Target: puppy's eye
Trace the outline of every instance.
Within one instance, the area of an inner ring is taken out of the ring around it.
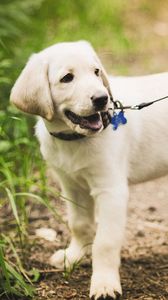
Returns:
[[[97,67],[95,70],[95,75],[98,76],[100,75],[100,71]]]
[[[61,78],[60,82],[67,83],[71,82],[73,80],[74,76],[72,73],[70,73],[66,74],[63,78]]]

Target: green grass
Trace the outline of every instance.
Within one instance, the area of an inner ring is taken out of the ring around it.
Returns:
[[[29,297],[33,297],[35,290],[33,287],[32,282],[28,274],[25,270],[19,257],[17,253],[16,247],[13,243],[10,238],[5,235],[0,234],[0,268],[2,272],[0,274],[0,297],[10,295],[24,296]],[[5,253],[6,249],[11,250],[12,253],[15,259],[15,261],[11,260],[5,256]]]
[[[21,119],[15,113],[15,118],[13,118],[14,113],[8,111],[8,120],[7,122],[5,114],[1,113],[1,136],[2,138],[0,142],[0,179],[1,177],[0,186],[0,213],[4,210],[6,206],[10,206],[13,217],[4,221],[9,225],[6,228],[7,230],[4,234],[0,233],[0,269],[2,270],[0,282],[0,294],[9,295],[14,294],[18,296],[32,297],[34,293],[34,289],[17,253],[22,253],[22,259],[24,263],[24,249],[27,242],[27,228],[28,224],[27,205],[26,197],[22,196],[18,197],[16,193],[23,191],[27,191],[36,183],[40,191],[40,184],[44,186],[43,173],[43,168],[40,169],[38,177],[34,175],[37,167],[41,160],[39,155],[32,156],[32,148],[34,151],[36,142],[28,138],[28,134],[29,130],[27,122],[25,118]],[[11,223],[13,226],[11,231],[9,226]],[[14,261],[9,258],[14,256]],[[40,179],[38,185],[37,183],[37,179]],[[15,243],[11,242],[12,237]],[[41,195],[44,188],[42,186]],[[22,130],[18,130],[21,126]]]

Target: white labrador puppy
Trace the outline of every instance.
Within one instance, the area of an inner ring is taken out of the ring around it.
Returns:
[[[73,235],[69,246],[66,250],[59,250],[51,258],[51,264],[59,268],[69,267],[91,250],[93,271],[91,282],[90,295],[91,299],[117,299],[122,292],[120,282],[119,270],[120,262],[120,252],[122,244],[126,219],[128,192],[128,184],[145,181],[165,174],[168,170],[168,101],[159,102],[141,111],[126,111],[127,123],[114,131],[111,125],[107,126],[109,118],[109,107],[112,106],[110,98],[119,99],[125,104],[135,104],[168,95],[168,73],[133,78],[115,77],[108,78],[100,61],[91,46],[87,42],[81,41],[80,42],[62,43],[50,47],[31,57],[14,86],[11,93],[11,100],[17,107],[25,112],[41,116],[36,128],[36,133],[40,142],[42,155],[59,179],[62,189],[62,194],[74,202],[68,202],[69,226]]]

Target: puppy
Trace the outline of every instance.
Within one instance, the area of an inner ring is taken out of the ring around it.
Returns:
[[[167,128],[168,118],[168,101],[159,102],[141,111],[126,110],[127,124],[119,126],[116,131],[109,125],[110,115],[109,107],[113,107],[111,99],[118,99],[125,105],[134,105],[140,102],[148,101],[168,95],[168,73],[139,77],[108,77],[99,59],[90,44],[84,41],[79,42],[61,43],[50,47],[31,57],[14,86],[11,93],[11,102],[24,112],[37,115],[41,117],[36,126],[36,134],[40,142],[42,154],[48,165],[56,174],[61,186],[63,195],[69,199],[68,206],[68,219],[72,237],[68,249],[56,251],[51,258],[51,264],[58,268],[71,267],[75,262],[79,261],[87,254],[91,252],[93,272],[91,280],[90,295],[91,299],[117,299],[122,293],[119,274],[120,254],[125,228],[129,184],[141,182],[166,174],[168,170],[168,132]]]

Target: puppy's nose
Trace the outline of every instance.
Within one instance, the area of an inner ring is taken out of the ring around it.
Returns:
[[[100,110],[104,108],[108,102],[108,95],[106,94],[101,94],[103,95],[95,96],[95,95],[91,97],[92,102],[94,107],[96,110]]]

